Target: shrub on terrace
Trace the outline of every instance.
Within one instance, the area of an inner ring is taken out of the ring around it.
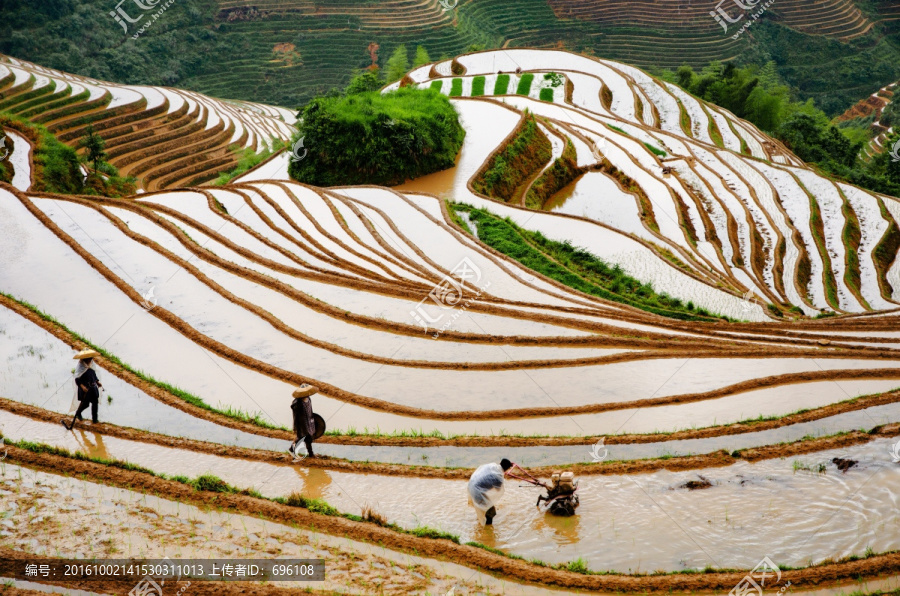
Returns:
[[[295,179],[305,183],[321,186],[360,184],[396,185],[410,179],[453,166],[466,134],[449,99],[434,90],[406,87],[389,93],[367,92],[350,95],[321,97],[314,99],[303,109],[296,139],[303,136],[308,153],[305,159],[291,163],[289,173]]]

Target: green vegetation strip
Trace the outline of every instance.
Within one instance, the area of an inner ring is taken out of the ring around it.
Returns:
[[[101,195],[116,197],[126,196],[135,193],[134,178],[120,177],[117,170],[105,161],[101,161],[99,170],[108,176],[104,178],[92,173],[86,180],[81,168],[81,162],[75,150],[60,141],[42,125],[36,124],[27,119],[7,112],[0,112],[0,127],[7,127],[20,133],[30,141],[33,147],[32,161],[34,166],[32,174],[35,183],[30,190],[37,192],[49,192],[67,194]],[[4,179],[0,173],[0,180]]]
[[[485,92],[485,86],[486,80],[485,76],[478,76],[473,79],[472,90],[471,96],[473,97],[484,96]]]
[[[275,153],[279,152],[287,146],[287,142],[280,139],[272,139],[272,149],[267,148],[260,152],[255,152],[253,147],[247,147],[242,151],[236,148],[231,149],[235,154],[239,155],[239,160],[235,168],[230,171],[221,173],[213,184],[221,186],[227,184],[236,178],[244,174],[261,163]]]
[[[586,250],[575,247],[567,242],[560,242],[548,239],[539,232],[522,229],[508,218],[503,219],[485,210],[464,204],[455,203],[450,205],[450,209],[468,213],[470,218],[477,223],[479,240],[528,267],[565,285],[593,296],[638,308],[659,315],[686,321],[701,321],[730,320],[726,317],[713,314],[689,302],[685,304],[679,299],[655,291],[651,284],[642,282],[625,274],[619,266],[610,266]]]
[[[518,83],[517,87],[516,94],[521,95],[529,95],[532,84],[535,75],[531,73],[527,73],[522,75]]]
[[[503,95],[507,94],[510,81],[510,75],[506,74],[500,74],[497,78],[495,83],[494,90],[494,95]]]
[[[656,155],[660,157],[666,157],[667,153],[651,144],[646,142],[644,142],[645,147],[649,150]]]
[[[551,166],[544,170],[532,184],[526,195],[525,203],[528,208],[540,209],[551,196],[572,182],[586,170],[578,166],[576,150],[570,139],[566,138],[566,143],[562,153]]]

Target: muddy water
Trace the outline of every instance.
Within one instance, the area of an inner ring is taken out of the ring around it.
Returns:
[[[543,209],[549,211],[580,216],[609,225],[617,229],[643,237],[651,236],[641,224],[638,207],[633,197],[621,191],[612,179],[599,172],[588,172],[552,196]]]
[[[894,496],[900,493],[900,471],[889,456],[892,440],[879,440],[857,447],[753,464],[745,463],[700,472],[713,486],[693,492],[680,487],[700,475],[695,472],[674,473],[665,471],[646,475],[581,478],[579,515],[572,518],[551,518],[534,508],[537,489],[510,481],[493,528],[481,528],[466,501],[465,482],[338,473],[315,469],[241,461],[107,438],[82,447],[92,455],[124,459],[163,473],[193,476],[210,472],[235,485],[254,488],[271,497],[301,490],[308,497],[322,497],[343,511],[358,513],[368,503],[391,520],[407,527],[427,525],[521,555],[555,563],[583,557],[591,569],[630,572],[716,567],[751,568],[766,554],[780,565],[799,566],[872,550],[879,552],[900,548],[900,522]],[[4,432],[12,441],[24,438],[75,449],[80,445],[73,435],[51,425],[27,421],[16,429],[17,418],[0,412]],[[830,461],[835,457],[852,458],[860,463],[841,474]]]
[[[547,594],[551,591],[497,580],[468,568],[400,553],[370,544],[273,523],[253,517],[200,508],[153,496],[6,464],[0,471],[0,504],[5,516],[1,535],[4,545],[40,556],[57,556],[79,558],[127,557],[148,558],[295,558],[322,559],[325,566],[325,581],[280,584],[285,593],[300,593],[312,588],[334,593],[420,594],[445,594],[454,586],[460,594]],[[17,581],[9,583],[19,588],[71,595],[94,594],[89,592]],[[184,579],[173,587],[189,592]],[[170,581],[165,594],[175,593]]]
[[[715,486],[700,492],[677,488],[698,474],[665,472],[644,476],[582,479],[579,515],[571,519],[548,517],[534,509],[535,488],[510,484],[494,528],[484,529],[475,525],[473,512],[465,506],[464,484],[450,481],[405,481],[402,491],[385,492],[383,479],[369,476],[356,481],[333,474],[298,471],[306,490],[346,509],[366,501],[407,527],[426,523],[486,544],[553,563],[584,557],[591,568],[624,571],[680,570],[707,566],[750,568],[766,553],[780,564],[799,566],[829,558],[863,553],[870,546],[876,553],[900,546],[900,525],[894,496],[900,488],[900,473],[887,455],[889,440],[861,448],[798,458],[799,466],[815,467],[838,455],[862,458],[860,465],[843,475],[829,462],[824,474],[793,470],[793,460],[779,460],[757,464],[740,464],[703,473]]]
[[[514,112],[488,103],[477,101],[452,101],[454,106],[460,115],[461,122],[467,133],[455,167],[410,181],[396,187],[397,190],[431,193],[440,197],[457,201],[466,202],[470,197],[475,198],[466,187],[466,183],[478,170],[490,154],[515,127],[520,117]]]
[[[71,402],[71,349],[42,329],[6,309],[0,309],[0,396],[66,414]],[[106,391],[100,409],[101,420],[118,425],[132,427],[177,437],[189,437],[217,443],[278,451],[285,449],[286,442],[226,428],[192,416],[161,403],[110,374],[100,371]],[[795,440],[808,435],[819,436],[853,429],[866,428],[900,419],[900,404],[890,404],[779,429],[717,438],[667,442],[663,436],[658,443],[609,446],[609,459],[619,460],[706,453],[724,449],[728,451]],[[591,461],[590,449],[582,445],[557,447],[440,447],[418,448],[396,447],[369,447],[357,445],[320,444],[316,448],[318,453],[355,460],[364,460],[391,463],[473,467],[484,461],[509,457],[524,465],[547,465]],[[76,433],[84,446],[98,441],[89,433],[83,436]],[[317,398],[317,410],[323,411]]]

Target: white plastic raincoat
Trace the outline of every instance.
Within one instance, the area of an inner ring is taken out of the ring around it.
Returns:
[[[468,485],[469,502],[474,506],[478,513],[479,520],[482,524],[486,523],[485,513],[492,507],[498,504],[504,493],[504,472],[499,463],[488,463],[477,468],[470,478]]]

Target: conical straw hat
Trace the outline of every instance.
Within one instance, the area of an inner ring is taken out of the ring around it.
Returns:
[[[312,385],[305,383],[292,393],[293,398],[299,398],[308,397],[314,394],[318,393],[318,388]]]
[[[78,352],[74,355],[73,359],[79,360],[91,358],[96,358],[100,356],[98,352],[92,349],[85,349]]]

